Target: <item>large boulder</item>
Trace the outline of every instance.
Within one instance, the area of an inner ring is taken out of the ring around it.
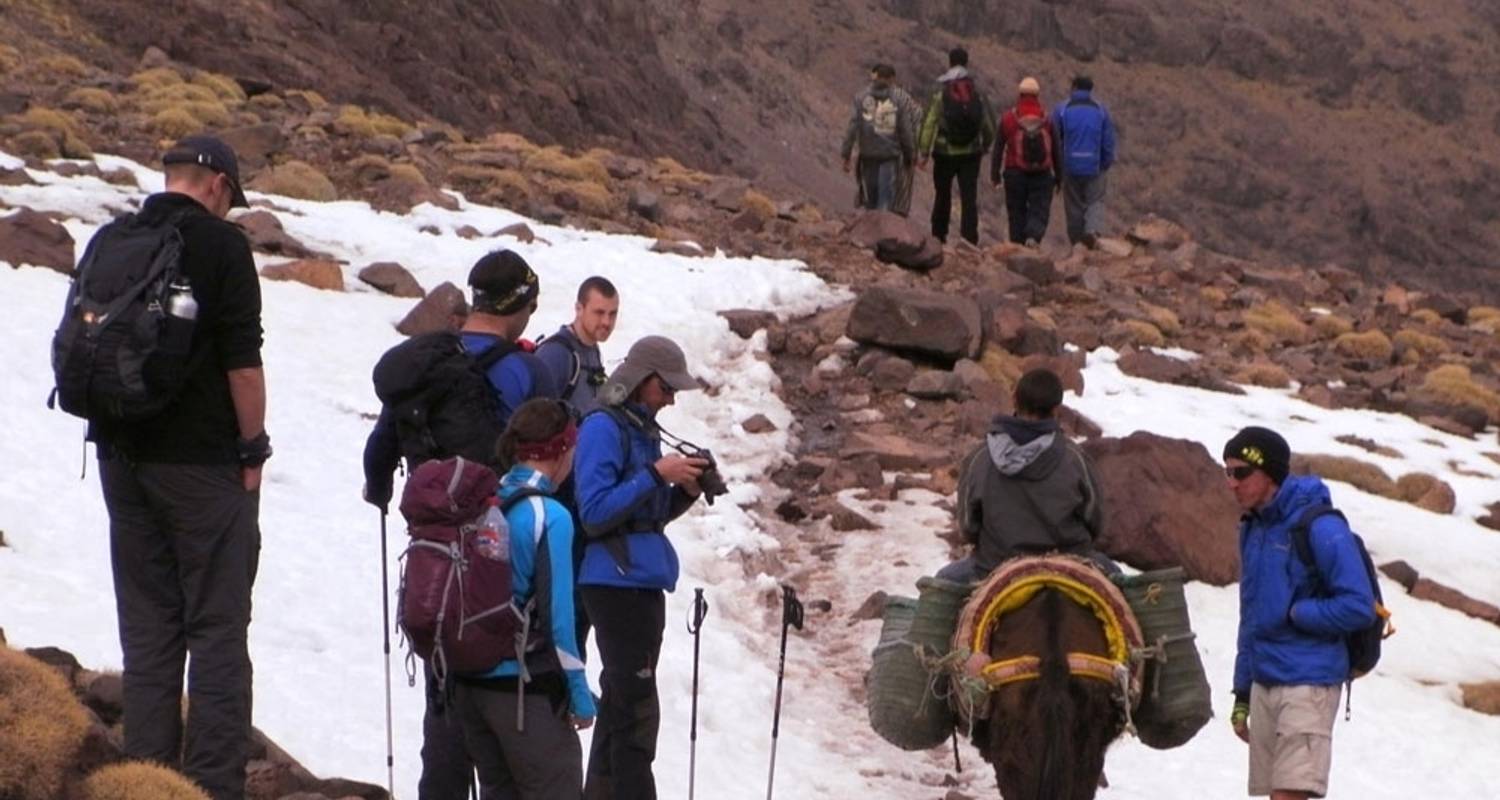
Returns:
[[[359,280],[388,295],[406,298],[419,298],[424,296],[424,292],[420,284],[404,266],[394,262],[378,262],[367,266],[360,270],[357,276]]]
[[[460,326],[469,309],[464,293],[451,282],[444,282],[430,291],[397,325],[397,330],[405,336],[414,336],[434,332],[456,330]]]
[[[254,251],[298,259],[323,257],[327,256],[309,248],[293,237],[286,233],[281,222],[272,212],[264,210],[255,210],[240,215],[234,219],[234,223],[243,229]]]
[[[14,214],[0,218],[0,261],[7,261],[14,267],[29,265],[49,268],[64,274],[72,274],[74,266],[74,240],[65,227],[43,213],[27,208],[22,208]]]
[[[865,291],[854,304],[847,328],[847,336],[859,342],[926,355],[951,362],[963,358],[974,358],[979,354],[983,339],[980,308],[971,298],[928,291],[885,286],[878,286]]]
[[[1143,570],[1183,566],[1190,578],[1222,586],[1237,581],[1239,570],[1237,535],[1240,510],[1226,485],[1220,465],[1201,444],[1139,431],[1125,438],[1100,438],[1086,441],[1082,446],[1092,460],[1103,497],[1105,520],[1101,548],[1111,556]]]
[[[1490,603],[1474,598],[1461,591],[1424,577],[1419,577],[1410,590],[1410,596],[1425,601],[1433,602],[1471,617],[1495,624],[1500,624],[1500,608]]]
[[[940,243],[916,222],[888,211],[867,211],[853,221],[846,231],[846,235],[855,246],[873,251],[879,260],[915,270],[927,270],[942,265],[943,251]]]
[[[282,151],[285,146],[286,138],[280,127],[271,123],[260,123],[219,131],[220,138],[233,149],[238,159],[240,167],[245,170],[256,170],[267,164],[272,156]]]
[[[261,276],[267,279],[298,282],[316,289],[331,291],[344,291],[344,284],[341,266],[336,262],[318,259],[301,259],[299,260],[265,266],[261,271]]]

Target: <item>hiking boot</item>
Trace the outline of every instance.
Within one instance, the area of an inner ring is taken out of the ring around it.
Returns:
[[[1027,238],[1024,243],[1023,246],[1030,249],[1035,249],[1039,248],[1039,243],[1037,239],[1033,238]]]
[[[1086,233],[1082,238],[1081,243],[1090,250],[1096,250],[1098,246],[1098,238],[1096,234],[1090,233]]]

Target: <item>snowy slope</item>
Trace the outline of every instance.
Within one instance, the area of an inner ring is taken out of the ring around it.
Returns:
[[[538,242],[460,238],[452,232],[465,224],[487,232],[522,219],[507,211],[470,205],[455,213],[425,206],[402,218],[350,202],[323,204],[269,197],[290,234],[347,262],[348,293],[263,281],[271,432],[277,448],[262,499],[263,550],[250,643],[256,668],[256,723],[317,773],[385,783],[378,514],[359,500],[361,448],[378,405],[369,388],[369,367],[399,336],[392,327],[410,304],[367,290],[352,273],[371,261],[399,260],[428,288],[446,279],[462,285],[470,263],[492,246],[518,249],[542,276],[541,309],[528,334],[548,333],[570,318],[574,286],[589,274],[606,274],[622,291],[621,325],[604,351],[610,364],[641,334],[669,334],[687,348],[691,368],[717,388],[715,397],[690,393],[663,416],[669,429],[712,448],[725,466],[733,494],[711,509],[700,506],[670,530],[683,558],[684,581],[672,598],[660,677],[664,717],[657,773],[662,797],[685,797],[692,640],[682,629],[695,585],[707,587],[712,613],[704,628],[697,789],[704,798],[754,798],[764,794],[779,629],[772,577],[747,575],[741,558],[783,547],[745,508],[777,492],[763,477],[786,456],[790,415],[774,393],[775,376],[763,359],[764,338],[741,342],[714,312],[744,306],[797,315],[845,299],[847,292],[824,285],[797,263],[756,259],[689,259],[648,253],[650,241],[533,224]],[[47,353],[67,280],[49,270],[0,268],[0,292],[7,323],[0,337],[0,455],[11,468],[0,488],[0,527],[11,546],[0,550],[0,621],[13,645],[57,644],[99,669],[120,664],[107,555],[107,523],[94,474],[80,481],[82,422],[43,406],[51,385]],[[1315,409],[1279,393],[1252,389],[1246,399],[1147,383],[1120,374],[1107,350],[1091,355],[1087,393],[1074,404],[1116,436],[1143,429],[1198,439],[1215,452],[1234,429],[1254,419],[1282,428],[1299,450],[1347,453],[1332,437],[1354,432],[1396,447],[1408,456],[1400,465],[1357,452],[1397,473],[1422,468],[1450,481],[1459,494],[1460,513],[1444,518],[1337,486],[1336,496],[1381,558],[1404,557],[1426,574],[1491,602],[1500,602],[1500,535],[1476,527],[1467,516],[1500,497],[1500,466],[1479,455],[1485,446],[1434,432],[1401,417]],[[902,753],[873,737],[850,687],[832,678],[814,637],[850,636],[843,660],[866,660],[879,623],[846,623],[852,605],[877,588],[901,592],[946,554],[932,532],[947,525],[931,493],[912,491],[870,514],[889,528],[845,546],[831,575],[805,577],[804,596],[836,599],[832,615],[809,614],[809,632],[791,640],[776,795],[789,798],[940,797],[952,756]],[[1466,763],[1476,744],[1500,742],[1500,721],[1458,707],[1456,682],[1500,678],[1500,629],[1409,598],[1385,585],[1401,628],[1377,674],[1357,686],[1354,720],[1337,731],[1334,785],[1338,796],[1375,798],[1434,793],[1457,797],[1500,797],[1500,778]],[[1110,753],[1107,798],[1218,798],[1244,794],[1244,747],[1217,721],[1186,747],[1164,754],[1124,740]],[[65,213],[79,249],[99,224],[143,195],[98,181],[32,172],[45,187],[0,187],[0,201]],[[1233,590],[1193,585],[1189,595],[1218,704],[1225,705],[1237,601]],[[395,686],[398,795],[415,797],[422,693],[399,680]],[[969,748],[959,783],[978,796],[994,796],[992,780]],[[735,423],[764,412],[782,431],[749,437]],[[160,174],[121,159],[99,157],[100,166],[132,168],[146,187],[160,187]],[[389,562],[393,580],[403,533],[392,519]],[[1490,478],[1456,476],[1448,460]]]

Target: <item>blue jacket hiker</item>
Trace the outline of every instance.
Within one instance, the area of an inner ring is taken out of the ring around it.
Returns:
[[[1223,455],[1228,486],[1244,513],[1239,536],[1241,561],[1240,614],[1233,679],[1234,705],[1230,720],[1234,732],[1249,745],[1249,794],[1307,798],[1325,796],[1328,784],[1332,735],[1341,686],[1350,677],[1347,637],[1375,622],[1375,596],[1360,548],[1343,517],[1331,511],[1329,490],[1317,476],[1290,476],[1291,449],[1283,437],[1267,428],[1252,426],[1243,429],[1227,442]],[[1314,513],[1307,531],[1308,565],[1299,554],[1294,532]]]
[[[679,574],[678,557],[664,530],[667,523],[684,513],[702,492],[696,483],[709,461],[675,454],[663,456],[656,414],[674,402],[676,393],[699,388],[696,380],[687,372],[683,350],[669,339],[652,336],[637,341],[599,392],[606,409],[590,414],[581,425],[575,479],[578,510],[588,540],[579,577],[584,604],[595,631],[602,666],[600,711],[589,760],[585,797],[615,800],[655,800],[653,769],[660,718],[656,671],[665,624],[665,592],[675,589]]]
[[[1069,243],[1082,243],[1091,248],[1095,247],[1104,227],[1104,199],[1106,192],[1106,175],[1116,160],[1116,145],[1114,125],[1107,109],[1092,96],[1093,81],[1085,75],[1074,78],[1070,98],[1056,107],[1051,118],[1061,151],[1059,163]]]

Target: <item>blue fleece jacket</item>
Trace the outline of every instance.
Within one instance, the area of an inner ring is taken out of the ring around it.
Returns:
[[[1091,97],[1091,92],[1074,90],[1069,100],[1059,104],[1053,112],[1052,119],[1057,138],[1063,148],[1061,163],[1064,174],[1082,177],[1097,176],[1109,170],[1115,160],[1115,130],[1107,109]]]
[[[649,431],[654,428],[654,416],[641,406],[631,404],[628,409],[647,425],[621,424],[622,411],[598,411],[585,418],[580,428],[574,471],[577,509],[589,541],[580,571],[579,584],[674,591],[679,574],[678,556],[664,532],[665,524],[683,514],[696,498],[664,482],[653,466],[662,455],[660,440]]]
[[[1317,476],[1289,476],[1268,506],[1247,515],[1240,532],[1242,571],[1240,586],[1241,610],[1233,684],[1235,693],[1248,692],[1253,681],[1266,685],[1338,685],[1347,679],[1349,665],[1344,637],[1372,623],[1375,618],[1373,590],[1347,523],[1335,514],[1322,515],[1313,522],[1308,539],[1316,567],[1305,566],[1294,550],[1290,534],[1302,511],[1316,505],[1331,503],[1328,489]]]
[[[532,614],[533,624],[546,624],[546,641],[550,643],[558,664],[565,674],[571,714],[592,719],[597,712],[586,678],[582,656],[576,634],[575,579],[572,555],[574,533],[571,515],[560,503],[550,497],[535,496],[518,502],[505,514],[510,533],[510,551],[514,603],[521,608],[534,599],[537,607]],[[503,476],[498,494],[502,501],[525,487],[551,494],[555,489],[546,475],[518,464]],[[518,661],[512,659],[503,661],[484,677],[517,677],[520,673]]]

